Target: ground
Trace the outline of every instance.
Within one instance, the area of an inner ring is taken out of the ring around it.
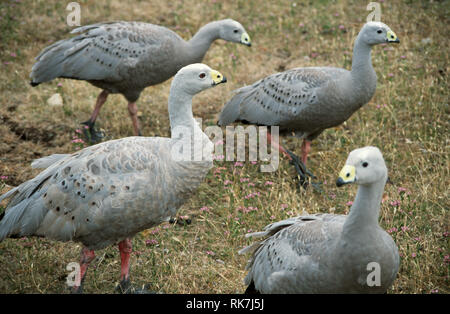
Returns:
[[[138,284],[150,283],[150,290],[166,293],[238,293],[246,290],[243,281],[247,256],[238,255],[238,250],[250,243],[244,236],[246,232],[259,230],[268,223],[303,213],[332,212],[345,215],[356,192],[356,186],[336,187],[334,182],[350,150],[372,144],[382,150],[393,184],[386,185],[379,224],[390,233],[399,247],[401,265],[397,278],[388,293],[449,293],[449,151],[448,62],[449,7],[447,1],[381,1],[381,18],[398,36],[401,42],[394,46],[376,46],[371,57],[378,77],[377,91],[372,100],[339,127],[326,130],[313,144],[308,166],[323,183],[323,193],[298,188],[293,167],[283,158],[277,172],[259,173],[259,164],[218,161],[197,193],[178,213],[192,219],[191,225],[165,224],[137,235],[133,241],[135,249],[132,259],[132,280]],[[204,125],[214,125],[221,107],[232,95],[232,91],[272,73],[295,67],[327,65],[350,68],[353,42],[368,14],[366,1],[196,1],[166,1],[90,0],[80,1],[82,25],[115,20],[132,20],[164,25],[188,40],[205,22],[230,17],[242,23],[252,38],[252,48],[217,40],[207,53],[204,62],[225,75],[229,82],[195,97],[193,107],[194,115],[203,119]],[[29,85],[29,75],[34,59],[43,48],[55,41],[68,37],[72,28],[66,24],[66,1],[9,1],[0,2],[0,173],[3,192],[35,176],[40,171],[31,169],[30,163],[33,159],[55,153],[70,153],[85,145],[77,140],[79,122],[87,120],[100,90],[82,81],[58,79],[34,88]],[[0,243],[0,293],[64,293],[68,264],[79,259],[80,245],[33,238],[6,239]],[[157,86],[146,88],[138,102],[143,136],[169,136],[167,101],[171,80]],[[116,246],[97,252],[98,257],[89,270],[85,283],[85,293],[112,293],[119,279],[119,258]],[[133,135],[124,97],[113,94],[103,108],[97,123],[111,139]],[[300,141],[287,137],[283,142],[296,153],[300,153]],[[63,104],[51,106],[46,101],[56,92],[62,96]]]

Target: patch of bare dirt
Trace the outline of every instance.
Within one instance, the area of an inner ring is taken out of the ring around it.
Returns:
[[[5,125],[14,133],[18,136],[20,140],[29,141],[36,143],[44,142],[49,143],[55,138],[56,134],[55,132],[48,128],[44,129],[45,128],[38,128],[13,120],[10,116],[6,115],[0,115],[0,122]]]
[[[64,125],[55,125],[49,122],[39,122],[27,120],[21,121],[14,117],[13,110],[8,109],[0,112],[0,175],[8,177],[2,181],[11,186],[16,186],[25,181],[30,179],[39,173],[41,169],[32,169],[30,163],[35,159],[56,153],[71,152],[73,149],[70,143],[71,128]],[[1,194],[6,191],[0,191]]]

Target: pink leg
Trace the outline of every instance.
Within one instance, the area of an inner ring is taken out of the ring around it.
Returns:
[[[103,90],[99,95],[97,98],[96,104],[93,112],[89,120],[93,124],[96,120],[100,110],[102,106],[106,101],[109,94],[109,92],[105,90]]]
[[[129,263],[130,255],[132,251],[132,243],[131,239],[127,238],[126,238],[118,244],[121,258],[121,271],[120,280],[123,281],[127,281],[129,278]]]
[[[271,143],[273,147],[275,147],[277,149],[290,160],[292,160],[292,158],[282,146],[278,143],[272,141],[271,133],[267,132],[267,137],[268,143]]]
[[[302,161],[306,166],[307,158],[307,157],[311,149],[311,141],[304,139],[301,148],[302,155],[301,157]]]
[[[140,133],[138,117],[137,116],[138,110],[137,106],[135,102],[132,102],[128,104],[128,110],[133,124],[134,134],[135,136],[139,136],[141,135]]]
[[[306,163],[308,154],[311,148],[311,141],[304,140],[301,147],[302,154],[301,159],[292,153],[288,151],[279,144],[275,142],[272,142],[272,139],[270,133],[267,133],[267,138],[269,143],[271,143],[273,148],[276,148],[286,156],[289,160],[295,167],[300,181],[300,185],[305,188],[309,183],[309,178],[316,178],[313,174],[306,169]],[[320,187],[318,187],[317,183],[312,182],[313,187],[321,192]]]
[[[94,250],[89,250],[88,248],[84,247],[83,246],[80,256],[81,256],[80,261],[80,281],[78,284],[73,287],[73,291],[76,292],[81,292],[81,290],[80,289],[87,271],[88,265],[89,267],[90,262],[95,259],[95,254]]]
[[[131,239],[127,238],[120,242],[118,246],[120,251],[121,261],[121,269],[120,282],[116,290],[121,293],[148,293],[146,286],[140,289],[137,289],[131,285],[129,278],[130,260],[130,255],[132,251],[132,243]]]

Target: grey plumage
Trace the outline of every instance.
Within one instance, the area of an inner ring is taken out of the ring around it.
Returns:
[[[248,234],[247,237],[264,238],[241,250],[239,254],[252,253],[247,267],[249,271],[244,283],[263,293],[384,293],[395,279],[399,266],[399,258],[397,246],[393,240],[378,224],[379,210],[383,191],[387,176],[387,171],[379,149],[372,147],[366,147],[351,152],[338,180],[339,185],[356,182],[359,186],[357,195],[348,215],[318,214],[291,218],[268,225],[262,232]],[[367,266],[375,261],[380,267],[379,282],[372,286],[368,284],[368,277],[372,269]],[[367,167],[362,166],[364,162],[368,163]]]
[[[250,40],[242,25],[235,21],[228,19],[209,23],[201,28],[195,36],[189,41],[184,40],[174,32],[165,27],[141,22],[115,22],[99,23],[76,28],[71,33],[78,35],[69,39],[61,40],[46,48],[37,56],[30,75],[32,86],[60,77],[84,80],[111,93],[122,93],[129,102],[135,102],[145,87],[163,82],[173,76],[179,69],[189,64],[201,62],[212,42],[218,38],[250,45]]]
[[[352,67],[351,71],[339,68],[325,67],[296,68],[268,76],[250,85],[237,90],[231,100],[225,104],[218,121],[219,125],[227,125],[237,121],[244,121],[255,124],[264,125],[278,125],[282,133],[295,132],[296,136],[310,141],[317,137],[323,130],[340,124],[346,120],[357,110],[371,99],[376,89],[376,75],[371,63],[371,47],[376,44],[386,42],[389,34],[393,34],[389,27],[382,23],[371,22],[364,25],[355,42]],[[383,32],[378,34],[378,30]]]
[[[164,162],[170,160],[171,148],[174,144],[172,139],[131,137],[89,147],[79,152],[69,155],[40,173],[37,178],[26,182],[17,187],[4,218],[0,221],[0,240],[11,235],[25,236],[30,235],[44,236],[56,240],[65,241],[72,240],[81,242],[90,249],[100,249],[117,242],[142,230],[155,226],[175,215],[176,211],[197,188],[212,165],[208,161],[188,164]]]
[[[48,156],[34,160],[31,164],[31,167],[34,168],[40,168],[44,169],[48,167],[53,164],[59,160],[63,159],[69,156],[71,154],[55,154]]]
[[[7,237],[36,235],[62,241],[79,241],[90,250],[99,249],[133,236],[138,232],[157,225],[175,215],[180,206],[194,193],[212,166],[212,145],[207,136],[202,133],[192,115],[192,97],[197,93],[214,85],[225,81],[219,73],[202,64],[194,64],[181,69],[173,81],[169,101],[169,109],[172,131],[181,126],[200,133],[201,147],[205,152],[200,160],[174,160],[172,150],[191,142],[186,138],[173,135],[171,138],[130,137],[101,143],[70,154],[58,154],[39,159],[32,163],[33,167],[45,168],[41,173],[0,197],[0,201],[10,197],[10,201],[0,222],[0,241]],[[199,78],[198,73],[208,73],[206,78]]]

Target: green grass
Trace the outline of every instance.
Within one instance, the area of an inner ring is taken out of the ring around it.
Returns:
[[[247,257],[238,255],[237,251],[250,242],[243,237],[249,230],[258,231],[268,223],[303,213],[332,212],[346,215],[357,187],[336,188],[334,182],[350,150],[367,145],[377,145],[383,152],[393,184],[386,186],[380,217],[380,225],[390,232],[398,245],[401,256],[401,267],[390,293],[449,293],[449,159],[448,54],[449,8],[445,1],[391,1],[382,3],[382,20],[394,30],[401,40],[400,45],[374,47],[372,61],[378,76],[377,91],[372,100],[342,125],[325,131],[313,144],[308,167],[324,182],[322,194],[298,188],[293,168],[282,158],[279,170],[273,173],[260,173],[257,165],[246,162],[242,167],[230,162],[217,161],[199,191],[178,213],[192,218],[192,224],[185,226],[166,224],[137,235],[133,241],[135,252],[132,258],[132,280],[138,284],[150,283],[152,290],[167,293],[227,293],[242,292]],[[214,43],[203,62],[222,72],[228,79],[228,83],[199,95],[194,100],[194,115],[203,119],[203,125],[213,125],[222,106],[231,96],[233,90],[277,71],[302,66],[334,65],[349,68],[353,41],[369,13],[362,1],[294,1],[244,1],[81,1],[81,24],[112,20],[137,20],[160,24],[175,30],[185,39],[190,38],[200,26],[212,20],[230,17],[241,22],[250,34],[253,44],[250,48],[220,41]],[[80,124],[89,117],[99,90],[85,82],[59,79],[32,89],[28,84],[30,70],[35,56],[51,42],[68,37],[71,29],[65,23],[67,12],[60,1],[5,1],[0,4],[0,121],[0,175],[7,176],[0,184],[3,191],[35,176],[38,172],[29,166],[33,159],[51,154],[72,152],[80,147],[70,142]],[[65,291],[66,265],[79,259],[80,245],[33,238],[4,240],[0,245],[0,293],[57,293]],[[167,116],[168,82],[144,90],[138,103],[144,136],[169,136],[170,129]],[[98,252],[85,280],[85,293],[112,293],[118,280],[120,265],[116,246]],[[129,136],[133,133],[125,102],[121,95],[112,95],[103,108],[98,123],[111,139]],[[65,102],[63,107],[49,107],[46,100],[58,92]],[[285,145],[299,154],[301,144],[295,138],[285,138]],[[256,191],[258,196],[245,198]]]

